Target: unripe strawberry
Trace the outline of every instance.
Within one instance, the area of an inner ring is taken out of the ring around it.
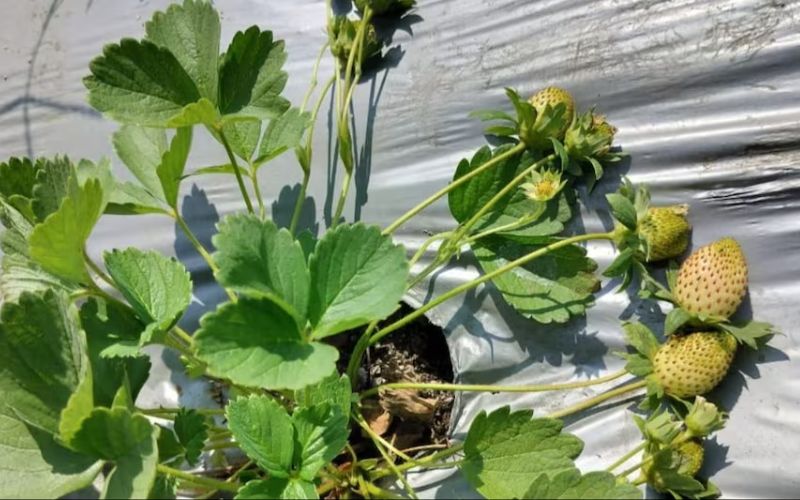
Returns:
[[[672,450],[673,456],[672,469],[682,475],[693,477],[698,473],[702,466],[704,457],[704,448],[701,440],[697,439],[693,439],[682,443]],[[660,472],[653,467],[653,462],[649,461],[643,466],[642,470],[649,485],[658,491],[664,493],[669,489]]]
[[[658,349],[653,360],[654,373],[659,383],[667,394],[681,398],[690,398],[708,393],[723,379],[733,360],[738,341],[731,335],[723,332],[697,332],[684,335],[674,335]]]
[[[688,205],[678,205],[665,207],[650,207],[646,214],[638,223],[638,233],[647,244],[647,253],[645,257],[648,262],[653,262],[676,257],[682,254],[687,248],[689,241],[689,235],[691,228],[687,220]]]
[[[553,109],[560,104],[564,104],[565,110],[562,116],[562,123],[558,128],[551,131],[553,137],[559,140],[563,140],[567,129],[572,122],[575,111],[575,104],[574,99],[568,91],[562,88],[553,86],[549,86],[536,92],[529,100],[530,104],[533,106],[537,113],[537,124],[548,118],[545,115],[545,111],[548,106]]]
[[[746,293],[748,271],[744,255],[738,243],[733,238],[724,238],[711,244],[699,248],[683,263],[679,271],[674,292],[674,297],[681,308],[695,315],[720,317],[726,319],[734,313],[741,303]]]

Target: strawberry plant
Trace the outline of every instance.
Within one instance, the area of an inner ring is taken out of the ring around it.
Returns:
[[[222,51],[220,16],[206,0],[186,0],[152,16],[141,39],[126,38],[108,46],[91,63],[85,82],[91,106],[121,125],[111,138],[118,157],[135,180],[122,181],[107,159],[74,162],[66,158],[12,158],[0,165],[0,219],[3,223],[0,328],[0,449],[0,495],[7,497],[60,497],[98,481],[104,498],[166,498],[180,490],[200,497],[285,498],[417,496],[404,473],[412,469],[458,468],[476,491],[488,498],[639,498],[641,483],[683,498],[717,495],[714,484],[695,478],[703,459],[703,439],[723,426],[726,414],[702,397],[724,378],[740,342],[756,349],[773,331],[766,322],[731,322],[748,286],[743,250],[730,238],[699,249],[677,270],[670,267],[666,286],[651,274],[649,264],[681,256],[689,245],[688,207],[653,207],[647,189],[625,180],[607,202],[616,225],[607,232],[575,234],[568,229],[577,209],[577,189],[590,189],[622,155],[613,145],[615,128],[593,110],[580,112],[570,93],[551,86],[526,99],[508,88],[509,110],[476,111],[497,147],[485,146],[457,165],[452,182],[383,228],[345,221],[342,216],[356,165],[350,104],[365,67],[381,57],[383,45],[372,22],[379,17],[401,16],[414,6],[410,0],[356,0],[357,15],[336,15],[328,6],[328,51],[335,60],[335,72],[320,88],[317,62],[309,89],[299,107],[284,97],[286,46],[258,25],[236,33]],[[516,312],[538,323],[562,323],[586,313],[600,284],[597,267],[580,243],[594,240],[610,242],[618,254],[602,275],[620,280],[621,291],[635,285],[643,298],[676,304],[664,322],[665,343],[641,323],[627,323],[621,327],[631,348],[625,370],[593,380],[531,386],[473,385],[408,381],[374,384],[362,369],[369,349],[438,305],[490,281]],[[424,391],[544,392],[584,388],[632,376],[630,382],[544,416],[505,407],[477,415],[464,439],[442,448],[400,449],[366,421],[365,410],[377,401]],[[197,331],[187,332],[178,324],[192,299],[193,280],[180,262],[152,251],[133,248],[109,249],[97,263],[86,252],[87,241],[100,217],[154,214],[175,220],[229,299],[203,316]],[[583,472],[574,465],[584,443],[564,430],[562,419],[629,392],[642,397],[643,416],[633,415],[644,441],[603,471]],[[344,177],[332,224],[320,238],[297,228],[300,212],[315,163],[311,144],[318,113],[328,93],[334,94],[334,131]],[[224,408],[142,408],[136,398],[149,375],[150,361],[142,349],[153,344],[177,351],[188,374],[224,385],[229,396]],[[208,249],[194,236],[179,207],[182,180],[191,175],[229,175],[241,192],[243,210],[223,218]],[[303,181],[292,219],[283,227],[270,218],[258,183],[264,165],[286,152],[294,152]],[[483,274],[431,299],[419,308],[390,322],[406,291],[470,249]],[[430,205],[446,197],[455,222],[452,230],[430,236],[411,257],[393,238],[394,232]],[[192,168],[188,160],[194,136],[205,133],[219,143],[229,162],[214,167]],[[222,479],[207,476],[199,465],[204,452],[236,449],[247,458]],[[345,369],[331,337],[358,332]],[[357,439],[369,441],[369,448],[350,446]]]

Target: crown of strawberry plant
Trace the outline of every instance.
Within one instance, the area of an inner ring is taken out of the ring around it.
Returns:
[[[698,249],[678,270],[669,267],[667,287],[650,273],[650,263],[679,257],[689,245],[686,207],[651,207],[648,191],[627,181],[607,200],[617,226],[609,232],[564,235],[577,209],[576,190],[582,183],[590,188],[621,155],[612,149],[615,129],[592,110],[580,112],[568,91],[549,86],[523,101],[515,90],[506,90],[516,116],[500,111],[477,112],[476,117],[503,122],[486,130],[505,144],[484,147],[457,165],[452,182],[383,228],[342,220],[354,168],[350,103],[368,59],[379,56],[384,46],[375,34],[374,16],[400,16],[414,6],[413,0],[356,0],[357,15],[328,16],[329,47],[337,67],[324,85],[318,86],[319,59],[303,102],[298,107],[284,97],[286,46],[271,33],[256,26],[237,32],[222,51],[220,16],[207,0],[186,0],[152,16],[141,39],[126,38],[105,47],[84,80],[91,106],[121,125],[112,138],[115,154],[135,180],[123,182],[108,159],[71,161],[67,158],[13,158],[0,165],[0,211],[2,256],[0,330],[0,466],[0,497],[61,497],[99,480],[102,498],[174,498],[177,490],[208,498],[218,493],[241,498],[381,497],[395,494],[384,489],[384,480],[397,480],[411,498],[416,493],[404,474],[413,468],[458,468],[476,491],[488,498],[639,498],[643,482],[679,497],[707,497],[718,492],[710,482],[695,478],[703,459],[702,440],[724,425],[725,415],[702,397],[724,378],[740,342],[756,349],[774,330],[766,323],[731,320],[747,289],[747,269],[740,245],[729,238]],[[663,344],[644,324],[628,323],[623,328],[631,349],[624,370],[593,380],[534,386],[436,384],[411,380],[376,385],[362,368],[369,348],[445,301],[490,282],[517,313],[539,323],[564,323],[590,309],[600,284],[596,265],[580,242],[609,241],[619,254],[603,275],[621,280],[621,290],[636,282],[642,297],[676,304],[665,320]],[[627,376],[635,379],[547,415],[505,407],[479,413],[464,440],[439,450],[401,449],[368,424],[364,415],[369,405],[399,390],[542,392],[598,386]],[[185,332],[179,323],[191,301],[194,284],[182,263],[153,251],[134,248],[108,249],[97,263],[86,253],[87,241],[101,216],[159,215],[176,221],[229,299],[203,316],[196,332]],[[562,419],[629,392],[644,390],[647,419],[635,417],[645,441],[603,471],[583,473],[574,464],[584,444],[563,429]],[[319,238],[298,229],[299,215],[314,165],[312,140],[319,110],[330,93],[335,94],[334,126],[344,178],[332,226]],[[210,378],[228,387],[230,396],[223,408],[141,408],[136,399],[150,372],[148,345],[160,345],[178,352],[189,376]],[[196,238],[179,209],[183,180],[196,175],[226,176],[238,185],[244,209],[221,220],[209,249]],[[287,151],[295,152],[302,181],[298,204],[286,228],[270,218],[258,183],[262,166]],[[482,272],[479,277],[432,298],[417,309],[389,322],[406,292],[466,250],[472,250]],[[444,196],[455,221],[454,229],[429,237],[411,257],[391,236],[397,229]],[[206,453],[238,448],[247,458],[221,480],[185,469],[199,465]],[[229,158],[224,165],[197,168],[188,163],[193,138],[207,132]],[[341,354],[329,337],[355,331],[359,334],[345,371],[336,367]],[[350,446],[354,434],[366,436],[368,448]],[[641,461],[621,472],[614,471],[641,453]]]

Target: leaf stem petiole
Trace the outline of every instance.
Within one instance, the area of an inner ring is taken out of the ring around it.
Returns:
[[[547,416],[549,418],[555,418],[560,419],[578,412],[592,407],[596,405],[619,396],[636,390],[645,387],[647,383],[644,379],[623,386],[588,399],[553,413]]]
[[[222,127],[218,125],[215,130],[219,136],[233,168],[236,179],[245,204],[249,213],[253,214],[254,212],[253,206],[243,180],[242,174],[239,168],[238,163]]]
[[[169,467],[162,464],[157,464],[157,471],[165,475],[171,476],[194,485],[216,490],[234,492],[238,492],[239,488],[239,483],[231,483],[224,481],[220,481],[213,479],[196,475],[180,470]]]
[[[648,442],[643,442],[625,454],[612,464],[606,469],[607,472],[611,472],[629,460],[634,456],[642,451],[646,446]]]

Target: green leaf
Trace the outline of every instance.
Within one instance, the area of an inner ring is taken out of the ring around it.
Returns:
[[[144,325],[131,314],[128,309],[114,303],[109,303],[92,298],[83,304],[80,309],[80,320],[88,340],[88,352],[92,369],[94,405],[110,407],[117,392],[127,376],[130,386],[132,399],[136,399],[139,392],[148,378],[151,365],[149,357],[145,356],[126,357],[122,358],[104,356],[107,350],[120,343],[129,343],[137,348]]]
[[[727,322],[720,324],[719,327],[731,334],[740,342],[745,344],[752,348],[757,350],[759,347],[759,340],[773,336],[777,332],[774,327],[770,323],[754,321],[751,320],[739,325],[735,325]]]
[[[229,403],[226,409],[226,415],[230,429],[243,451],[274,478],[287,478],[293,469],[294,437],[294,430],[292,420],[284,408],[272,398],[265,396],[251,396],[247,398],[241,398]]]
[[[674,333],[692,320],[692,315],[680,307],[675,307],[666,315],[664,329],[664,334],[668,336]]]
[[[70,179],[74,171],[74,167],[67,157],[56,157],[52,159],[41,158],[36,161],[35,168],[37,173],[35,185],[33,189],[32,208],[38,221],[43,221],[50,215],[58,210],[64,198],[69,195]]]
[[[265,480],[254,480],[249,482],[241,488],[235,498],[237,500],[261,500],[266,498],[279,499],[315,499],[319,498],[314,483],[300,479],[294,478],[281,478],[271,477]]]
[[[234,121],[223,124],[223,132],[231,148],[236,155],[248,162],[252,159],[259,142],[262,127],[260,121]],[[233,168],[229,165],[230,173],[233,173]]]
[[[520,158],[516,156],[502,162],[474,177],[465,183],[450,191],[448,195],[448,204],[453,217],[459,222],[464,222],[472,217],[476,213],[504,187],[514,178]],[[469,162],[465,159],[460,162],[454,175],[454,181],[462,177],[483,165],[493,157],[502,154],[513,146],[502,146],[493,152],[487,145],[478,150]]]
[[[218,64],[220,44],[220,22],[218,14],[210,2],[202,0],[184,0],[183,5],[173,4],[164,12],[156,12],[145,26],[147,39],[171,52],[195,84],[201,96],[215,104],[218,96]]]
[[[613,474],[606,472],[590,472],[582,476],[578,469],[563,472],[553,477],[549,477],[545,474],[539,476],[529,490],[522,498],[551,499],[594,499],[598,500],[639,499],[643,497],[642,493],[638,488],[627,482],[617,482]]]
[[[176,478],[162,474],[158,474],[151,490],[147,498],[153,500],[163,500],[167,499],[172,500],[176,498],[178,482]],[[163,434],[164,430],[162,429],[161,433]]]
[[[122,249],[104,253],[104,260],[108,273],[142,322],[153,327],[158,333],[165,333],[176,324],[191,301],[192,284],[189,274],[181,263],[173,258],[168,258],[154,251],[142,251],[135,248]],[[142,342],[148,342],[144,336]]]
[[[343,415],[349,415],[352,402],[352,392],[350,378],[346,375],[340,375],[336,372],[317,384],[308,386],[295,392],[295,401],[299,407],[311,408],[326,403],[340,409]]]
[[[564,172],[568,172],[570,164],[569,155],[563,145],[557,138],[551,137],[550,139],[553,146],[554,151],[558,156],[560,160],[561,166],[561,170]]]
[[[284,152],[299,146],[303,138],[305,131],[310,125],[311,114],[307,112],[301,112],[296,108],[290,108],[281,115],[276,118],[271,120],[264,134],[259,150],[259,155],[256,162],[260,165],[278,156]]]
[[[190,465],[196,465],[203,450],[204,443],[208,435],[208,426],[206,422],[205,417],[194,410],[181,408],[174,420],[174,430],[179,442],[185,450],[184,456]]]
[[[157,444],[159,428],[150,424],[146,417],[138,414],[131,414],[127,409],[118,407],[113,409],[99,408],[94,409],[69,444],[75,450],[92,457],[115,462],[115,467],[107,478],[101,498],[145,498],[154,485],[158,460],[158,451]]]
[[[300,328],[305,327],[310,290],[310,277],[303,251],[299,243],[295,241],[288,230],[278,228],[273,221],[263,221],[255,215],[232,215],[224,219],[218,226],[219,232],[213,239],[213,243],[217,250],[214,258],[220,268],[216,278],[222,286],[245,293],[265,295],[289,305],[300,321]]]
[[[630,269],[635,252],[632,248],[628,248],[619,253],[619,254],[615,259],[606,269],[603,273],[603,276],[610,277],[618,277],[624,275]]]
[[[59,498],[90,485],[103,466],[103,462],[75,453],[63,447],[48,433],[19,420],[11,409],[0,405],[0,498]]]
[[[624,322],[623,329],[627,343],[648,359],[652,360],[661,345],[653,332],[648,327],[641,323],[637,322]]]
[[[77,312],[64,295],[49,290],[39,294],[23,293],[17,303],[5,302],[0,311],[0,384],[3,396],[3,404],[13,409],[21,419],[52,434],[57,432],[61,412],[67,405],[71,396],[78,388],[87,375],[89,361],[86,354],[86,341],[84,332],[80,329]]]
[[[106,214],[120,215],[159,214],[170,215],[160,200],[156,198],[142,187],[136,184],[129,182],[115,182],[114,186],[105,210]]]
[[[187,127],[178,129],[172,141],[169,149],[164,153],[156,171],[162,187],[164,195],[164,199],[168,205],[177,210],[177,204],[180,184],[190,149],[192,140],[192,129]]]
[[[498,276],[492,280],[495,286],[503,295],[506,301],[522,315],[542,323],[563,323],[573,316],[584,314],[587,308],[593,304],[593,294],[600,284],[592,272],[596,269],[596,264],[586,256],[586,251],[580,247],[571,245],[552,252]],[[473,244],[474,253],[485,273],[489,273],[535,250],[537,248],[494,237],[488,237]]]
[[[339,408],[328,404],[322,404],[311,408],[299,408],[292,416],[295,433],[294,466],[299,472],[299,477],[307,481],[313,481],[318,471],[339,454],[347,442],[349,431],[347,426],[349,413],[345,414],[341,412]]]
[[[580,454],[583,444],[577,437],[561,433],[563,425],[561,421],[547,418],[531,419],[533,412],[528,410],[511,413],[507,405],[489,414],[481,412],[471,424],[464,445],[465,459],[460,467],[469,483],[487,498],[526,498],[527,491],[538,477],[543,474],[553,477],[560,473],[574,469],[573,459]]]
[[[395,245],[390,236],[382,235],[379,227],[360,224],[343,224],[326,233],[319,241],[309,263],[312,287],[309,308],[309,318],[314,329],[313,338],[322,338],[384,318],[395,310],[404,292],[408,273],[405,251],[401,245]]]
[[[640,377],[644,377],[652,373],[653,373],[653,366],[651,360],[641,354],[635,353],[637,354],[624,354],[624,357],[627,361],[625,368],[626,371],[631,374]]]
[[[285,47],[282,41],[274,41],[271,31],[262,32],[256,25],[243,32],[237,32],[220,63],[220,89],[219,108],[223,115],[251,118],[261,120],[274,118],[282,113],[288,108],[289,104],[280,94],[285,86],[287,79],[287,74],[281,70],[286,58]]]
[[[84,264],[84,246],[94,226],[102,213],[103,195],[99,180],[89,180],[83,187],[73,187],[70,194],[63,202],[58,210],[47,217],[45,221],[35,227],[30,236],[29,241],[31,258],[45,270],[61,278],[78,283],[87,283],[91,280]]]
[[[23,292],[42,292],[49,289],[70,293],[76,289],[75,285],[63,280],[44,270],[30,258],[28,239],[33,229],[28,219],[4,201],[0,200],[0,221],[7,228],[0,237],[0,251],[2,251],[2,268],[0,274],[0,299],[6,302],[15,302]]]
[[[167,150],[167,143],[166,134],[163,129],[149,128],[132,125],[124,125],[113,134],[112,142],[117,155],[150,194],[159,199],[165,200],[164,193],[157,173],[162,157]]]
[[[154,127],[165,127],[170,119],[183,113],[183,107],[199,100],[201,95],[191,78],[175,56],[170,51],[151,42],[122,39],[120,43],[105,46],[102,54],[90,63],[91,75],[84,79],[84,84],[89,91],[89,102],[93,107],[116,121]]]
[[[240,385],[270,389],[298,389],[320,381],[333,372],[339,355],[336,349],[328,345],[306,341],[299,329],[295,317],[279,304],[267,298],[254,298],[242,297],[235,303],[228,303],[201,318],[201,328],[194,336],[198,358],[207,363],[209,374],[228,379]]]
[[[501,137],[508,137],[516,135],[517,131],[516,127],[493,125],[485,128],[484,133],[487,135],[493,135]]]
[[[27,158],[18,158],[12,157],[6,162],[0,164],[0,198],[20,212],[24,214],[27,220],[32,221],[36,219],[32,208],[33,189],[36,183],[37,170],[31,160]]]
[[[209,127],[219,127],[222,118],[218,110],[212,102],[206,98],[202,98],[198,101],[187,105],[182,109],[180,113],[173,116],[166,122],[166,126],[172,128],[184,128],[199,124],[203,124]]]
[[[626,197],[618,193],[611,193],[606,195],[612,214],[618,221],[631,230],[635,230],[637,226],[637,220],[636,211],[632,202]]]
[[[509,198],[507,203],[500,204],[496,209],[485,216],[476,226],[475,232],[481,232],[514,223],[525,217],[541,212],[539,216],[529,224],[516,229],[499,231],[495,234],[520,243],[539,244],[550,240],[549,236],[555,235],[563,231],[566,223],[572,218],[572,194],[565,189],[555,198],[545,203],[534,201],[527,197],[522,190],[518,190]]]
[[[495,120],[508,121],[516,124],[515,118],[505,112],[498,110],[476,110],[467,115],[471,118],[475,118],[484,121],[491,121]]]

